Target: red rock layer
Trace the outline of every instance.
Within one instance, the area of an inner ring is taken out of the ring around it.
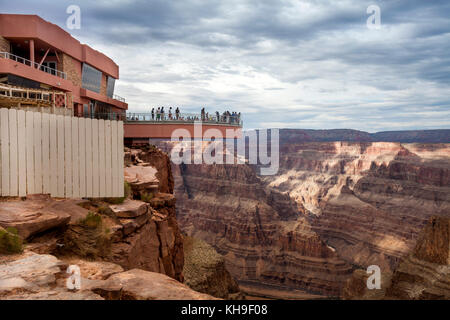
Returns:
[[[352,264],[365,267],[372,264],[376,264],[386,271],[391,271],[401,257],[413,247],[418,233],[432,214],[450,215],[450,144],[429,145],[388,143],[337,143],[311,143],[286,145],[281,149],[280,170],[279,175],[266,178],[269,185],[283,191],[289,191],[290,195],[309,212],[308,219],[316,232],[330,245],[335,248],[338,255]]]
[[[211,244],[225,257],[227,268],[236,279],[257,286],[263,284],[272,284],[279,285],[286,289],[301,289],[331,296],[338,296],[344,280],[351,272],[350,266],[338,258],[335,254],[310,227],[302,212],[303,208],[297,206],[287,195],[266,187],[249,166],[243,165],[182,165],[174,168],[175,190],[177,197],[177,218],[183,231],[194,237],[200,238]]]

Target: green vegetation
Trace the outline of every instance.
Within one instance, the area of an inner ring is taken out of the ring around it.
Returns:
[[[93,212],[89,211],[87,215],[84,219],[81,219],[77,222],[81,225],[94,229],[99,228],[102,224],[102,219],[100,215]]]
[[[140,200],[148,203],[152,200],[154,196],[153,193],[149,193],[143,192],[145,193],[141,193],[140,198]]]
[[[22,252],[23,248],[23,242],[15,228],[7,228],[6,230],[2,228],[0,228],[0,253],[5,254],[9,254],[18,253]]]
[[[104,215],[110,216],[112,212],[110,208],[106,206],[99,206],[98,209],[98,213]]]

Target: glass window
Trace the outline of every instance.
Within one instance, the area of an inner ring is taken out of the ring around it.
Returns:
[[[89,90],[99,93],[100,93],[101,84],[102,76],[102,72],[85,63],[83,63],[82,78],[82,87]]]
[[[107,79],[107,96],[111,98],[112,98],[114,93],[115,79],[111,77],[108,76]]]

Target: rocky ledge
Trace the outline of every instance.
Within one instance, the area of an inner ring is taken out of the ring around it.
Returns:
[[[136,269],[125,271],[119,266],[108,262],[90,262],[77,259],[64,261],[50,255],[42,255],[29,252],[22,255],[0,260],[0,299],[11,300],[135,300],[154,300],[158,299],[169,300],[196,300],[215,299],[208,295],[196,292],[185,285],[163,274]],[[80,267],[81,275],[81,286],[79,290],[69,290],[65,283],[70,275],[66,272],[68,265],[74,263]]]

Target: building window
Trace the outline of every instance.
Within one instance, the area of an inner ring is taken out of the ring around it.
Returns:
[[[41,64],[40,69],[45,72],[49,73],[53,75],[56,75],[57,64],[56,62],[52,62],[46,61]]]
[[[100,93],[102,75],[101,71],[100,71],[85,63],[83,63],[82,78],[82,87],[84,88],[95,92]]]
[[[107,96],[111,98],[112,98],[114,93],[115,79],[109,76],[107,78]]]

